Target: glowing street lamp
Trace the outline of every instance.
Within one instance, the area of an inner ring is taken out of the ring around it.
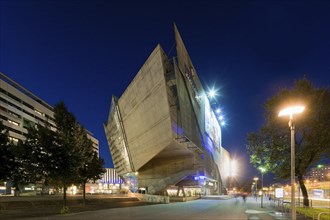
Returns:
[[[208,92],[208,94],[210,98],[214,98],[217,94],[216,95],[216,90],[212,89]]]
[[[287,115],[291,116],[290,117],[289,121],[289,125],[291,132],[291,207],[292,207],[291,211],[292,216],[292,220],[296,220],[296,215],[295,196],[295,145],[294,130],[295,128],[293,115],[296,114],[301,113],[304,111],[305,107],[303,106],[291,106],[293,107],[289,107],[280,111],[278,115],[279,117]]]

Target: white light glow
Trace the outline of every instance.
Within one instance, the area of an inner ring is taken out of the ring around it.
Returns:
[[[208,94],[210,98],[213,98],[217,95],[215,90],[213,89],[211,89]]]
[[[236,170],[237,172],[236,165],[236,161],[235,160],[231,160],[230,169],[230,176],[232,176],[232,177],[236,175]]]
[[[216,108],[216,112],[218,115],[221,111],[219,107],[217,110]]]
[[[305,107],[303,106],[291,106],[293,107],[289,107],[280,111],[278,115],[280,117],[285,115],[289,115],[292,116],[294,114],[298,113],[302,113],[304,111]]]
[[[265,171],[267,170],[263,167],[259,167],[258,169],[263,173],[267,172]]]

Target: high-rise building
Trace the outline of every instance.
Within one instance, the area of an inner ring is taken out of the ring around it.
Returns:
[[[47,122],[52,130],[56,130],[56,126],[54,120],[54,116],[53,107],[5,75],[0,72],[0,119],[9,131],[9,139],[14,142],[18,142],[18,140],[25,140],[25,136],[27,133],[27,127],[32,125],[39,124],[43,126]],[[97,139],[93,137],[92,133],[86,130],[88,138],[92,140],[94,149],[97,152],[99,152],[99,143]]]
[[[131,190],[135,191],[139,188],[145,189],[150,194],[171,192],[174,188],[177,195],[212,194],[222,194],[226,185],[227,179],[230,174],[230,154],[221,145],[221,129],[219,120],[201,83],[175,24],[174,26],[176,49],[176,55],[170,59],[165,53],[160,45],[156,47],[120,98],[112,97],[108,120],[104,125],[105,132],[115,168],[118,174],[131,184]]]
[[[313,180],[321,181],[325,181],[330,180],[330,165],[318,165],[317,167],[313,167],[308,173],[308,179]]]

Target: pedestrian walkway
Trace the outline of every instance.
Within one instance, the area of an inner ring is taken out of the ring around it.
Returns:
[[[280,206],[277,204],[275,204],[274,200],[269,200],[265,198],[264,197],[263,203],[263,207],[261,207],[261,198],[248,197],[245,204],[247,208],[245,212],[248,216],[248,219],[251,220],[266,219],[287,220],[291,219],[291,215],[290,210],[284,209]],[[297,213],[297,220],[305,220],[309,219],[304,216]],[[243,202],[242,198],[238,198],[241,199],[243,204]],[[262,218],[259,217],[262,216]]]
[[[262,208],[260,197],[257,202],[253,197],[247,197],[246,202],[243,201],[242,197],[235,198],[228,196],[215,196],[207,197],[187,202],[178,202],[167,204],[149,205],[143,204],[139,201],[130,201],[132,198],[110,198],[101,196],[89,197],[85,207],[82,206],[82,201],[75,197],[70,197],[69,202],[71,213],[63,215],[58,214],[61,207],[61,201],[53,197],[33,198],[13,198],[9,199],[19,202],[15,205],[23,205],[27,207],[16,209],[10,209],[11,203],[4,209],[0,210],[0,220],[11,219],[16,219],[21,218],[34,220],[47,219],[65,219],[76,220],[87,219],[102,220],[106,216],[111,216],[111,219],[126,220],[130,219],[141,220],[151,219],[166,220],[213,220],[217,219],[234,220],[288,220],[292,218],[289,212],[282,212],[280,208],[272,202],[265,199]],[[308,220],[303,216],[297,215],[297,220]],[[55,203],[52,207],[45,205],[48,203]]]
[[[206,196],[202,196],[201,199],[208,199],[221,200],[230,199],[234,197],[231,195],[204,195]]]
[[[48,216],[59,214],[63,206],[63,196],[22,196],[18,197],[8,196],[0,196],[0,220],[10,219],[25,218],[35,216],[35,217]],[[90,195],[86,196],[86,205],[83,205],[82,195],[76,196],[67,196],[67,204],[70,208],[70,212],[77,212],[90,211],[102,209],[121,207],[131,207],[136,206],[147,205],[147,202],[141,201],[134,197],[130,197],[126,195]]]

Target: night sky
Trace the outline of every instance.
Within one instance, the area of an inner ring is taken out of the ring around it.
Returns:
[[[306,75],[317,87],[330,87],[330,0],[248,1],[235,0],[231,1],[171,1],[110,1],[92,0],[88,1],[58,0],[0,0],[0,71],[8,76],[53,106],[63,100],[80,123],[93,133],[100,143],[100,153],[106,162],[106,167],[113,167],[102,124],[107,120],[112,95],[120,96],[159,42],[167,54],[174,44],[173,21],[177,25],[204,88],[218,88],[217,100],[224,114],[228,125],[222,129],[223,146],[239,161],[239,176],[242,180],[250,179],[258,173],[249,163],[249,158],[245,151],[246,133],[258,131],[263,122],[263,113],[262,104],[282,87],[292,87],[294,81]],[[272,177],[268,174],[268,182],[272,182]]]

